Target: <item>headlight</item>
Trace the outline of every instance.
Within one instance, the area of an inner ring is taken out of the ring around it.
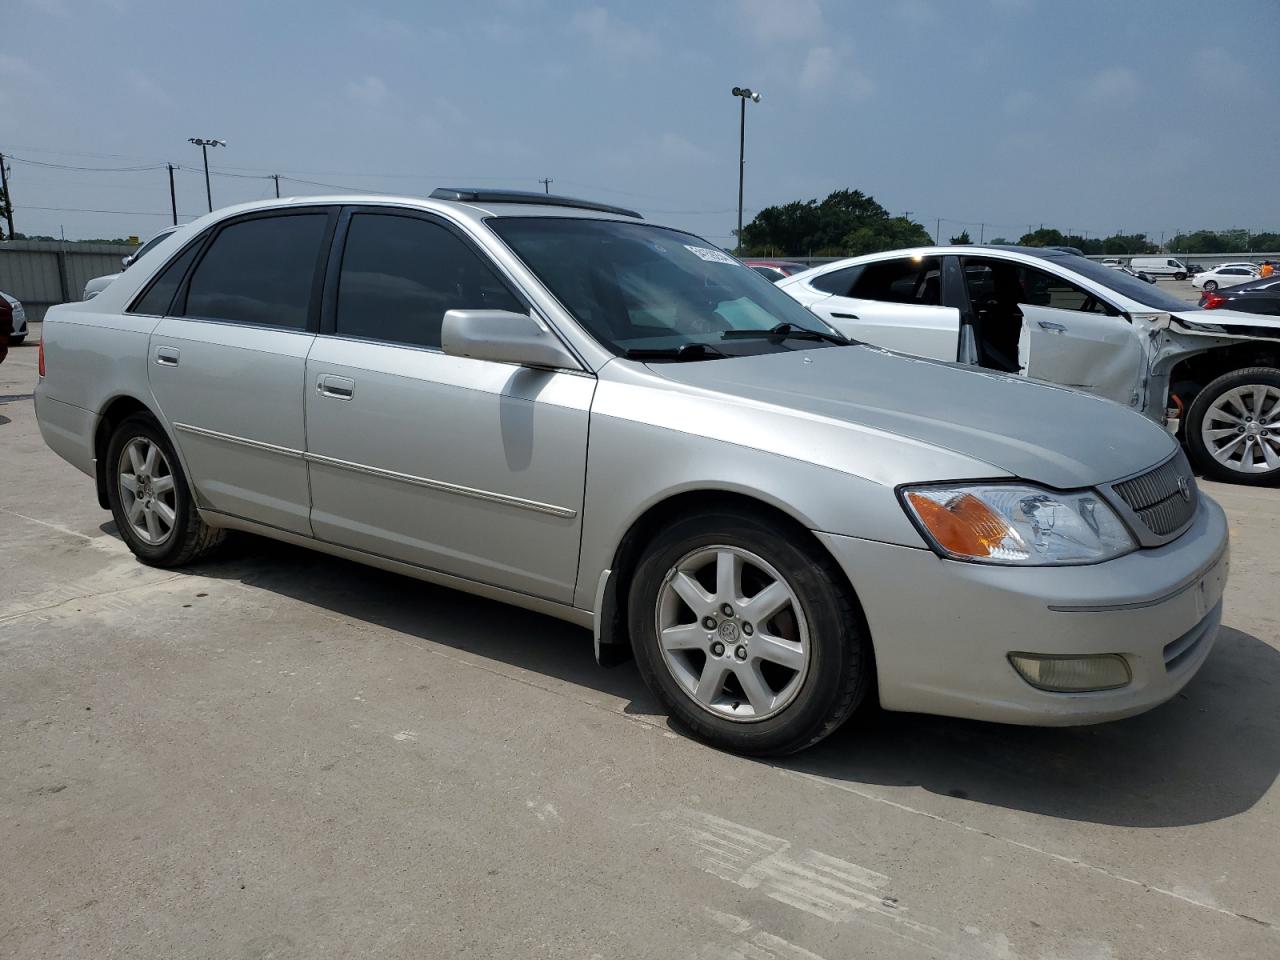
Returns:
[[[1136,544],[1112,509],[1093,491],[1058,492],[1026,484],[992,483],[923,486],[903,489],[903,501],[937,551],[950,558],[995,564],[1026,565],[1085,564],[1111,559],[1136,549]]]

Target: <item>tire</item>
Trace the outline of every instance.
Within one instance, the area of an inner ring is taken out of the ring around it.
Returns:
[[[1280,369],[1273,367],[1252,367],[1230,372],[1217,378],[1199,392],[1189,410],[1184,434],[1194,465],[1207,477],[1224,482],[1258,486],[1280,486]],[[1247,464],[1245,449],[1252,435],[1253,451]],[[1276,462],[1276,467],[1267,466],[1266,459],[1268,452]],[[1232,429],[1238,432],[1234,435],[1220,432]],[[1218,435],[1206,435],[1206,431],[1219,431]],[[1241,442],[1231,443],[1236,437],[1244,438]]]
[[[105,467],[109,505],[120,534],[136,557],[145,564],[160,567],[182,566],[205,556],[223,541],[226,531],[209,526],[200,518],[183,471],[172,445],[152,416],[136,413],[121,422],[109,441]],[[156,451],[156,461],[147,460],[147,451]],[[138,491],[137,497],[129,489],[129,485]]]
[[[1218,283],[1213,280],[1208,280],[1203,285],[1203,290],[1206,292],[1215,292],[1218,288]]]
[[[1178,281],[1182,281],[1187,279],[1187,274],[1183,272],[1178,272],[1173,275],[1174,279]]]
[[[752,756],[784,755],[806,748],[834,732],[860,705],[873,685],[874,665],[862,612],[835,562],[785,526],[751,514],[724,511],[678,519],[658,535],[643,554],[632,579],[627,603],[630,633],[640,675],[670,713],[697,738],[721,749]],[[740,559],[739,588],[724,592],[714,588],[724,555]],[[789,599],[776,614],[757,606],[761,623],[752,625],[752,601],[770,604],[780,582]],[[701,613],[683,599],[690,589],[686,576],[698,582]],[[732,594],[735,615],[726,617],[719,604]],[[659,630],[673,638],[665,652]],[[696,696],[703,689],[714,690],[714,696]],[[716,621],[711,630],[703,613]],[[749,689],[762,696],[753,701]]]
[[[9,342],[9,346],[14,347],[19,346],[24,343],[27,337],[26,333],[21,335],[10,335]]]

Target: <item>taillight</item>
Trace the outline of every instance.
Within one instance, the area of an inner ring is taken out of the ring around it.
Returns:
[[[1227,302],[1227,298],[1215,292],[1206,292],[1202,295],[1201,304],[1202,308],[1207,309],[1213,309],[1221,307]]]
[[[43,344],[43,340],[41,339],[38,346],[38,376],[42,378],[45,376],[45,354]]]

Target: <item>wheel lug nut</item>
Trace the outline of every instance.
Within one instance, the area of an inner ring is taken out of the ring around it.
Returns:
[[[727,603],[724,603],[721,608],[722,613],[727,617],[731,617],[735,614],[731,605]]]
[[[753,632],[753,626],[749,623],[743,623],[741,628],[743,635],[750,636]]]
[[[714,656],[722,656],[725,651],[725,645],[718,641],[712,644],[711,651]]]
[[[741,661],[746,659],[747,655],[747,651],[745,646],[738,646],[735,650],[735,657]]]
[[[714,630],[718,624],[713,617],[709,616],[703,619],[703,627],[708,630]]]

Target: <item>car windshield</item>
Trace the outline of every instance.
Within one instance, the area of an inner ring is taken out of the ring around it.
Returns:
[[[1097,284],[1112,290],[1130,299],[1156,310],[1185,312],[1201,309],[1136,277],[1081,257],[1047,257],[1053,264],[1070,270],[1087,278]]]
[[[592,335],[614,353],[661,358],[658,353],[671,352],[671,359],[700,359],[827,346],[826,342],[803,332],[811,330],[840,339],[828,326],[768,280],[723,251],[693,235],[647,224],[580,218],[492,218],[487,223]]]

